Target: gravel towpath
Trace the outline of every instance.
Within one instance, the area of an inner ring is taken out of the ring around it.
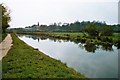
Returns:
[[[4,40],[0,43],[0,59],[1,61],[3,57],[7,55],[8,52],[13,44],[12,43],[12,38],[10,34],[8,34]]]

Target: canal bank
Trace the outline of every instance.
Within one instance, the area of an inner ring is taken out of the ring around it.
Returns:
[[[66,66],[67,65],[58,60],[56,60],[35,49],[29,46],[24,42],[19,39],[18,38],[16,35],[12,34],[13,44],[12,48],[9,50],[11,51],[9,51],[7,56],[3,58],[2,63],[2,77],[5,78],[85,78],[85,76],[77,72],[73,69]]]
[[[73,32],[21,32],[19,33],[18,31],[18,34],[23,34],[34,35],[43,36],[45,38],[49,38],[47,37],[52,38],[66,40],[68,40],[73,41],[77,43],[86,43],[86,42],[90,43],[90,46],[95,45],[109,46],[112,47],[110,46],[115,45],[119,50],[120,46],[120,36],[119,35],[120,33],[113,33],[113,35],[111,36],[98,36],[94,37],[90,36],[87,34],[79,32],[71,33]]]
[[[107,46],[109,47],[98,45],[94,45],[98,48],[94,48],[93,50],[93,47],[85,46],[87,44],[73,42],[68,40],[64,40],[60,39],[43,37],[45,36],[32,35],[18,34],[17,36],[26,43],[31,46],[35,48],[36,48],[44,53],[49,56],[55,59],[62,61],[62,62],[68,64],[66,65],[73,68],[77,71],[83,74],[87,77],[92,78],[116,78],[118,75],[118,51],[117,47],[113,46],[111,47]]]

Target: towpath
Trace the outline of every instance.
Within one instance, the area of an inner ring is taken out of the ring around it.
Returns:
[[[4,40],[0,43],[0,60],[2,60],[2,58],[6,56],[12,45],[12,38],[10,34],[8,34]]]

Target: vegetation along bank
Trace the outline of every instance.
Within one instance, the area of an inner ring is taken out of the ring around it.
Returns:
[[[67,65],[58,60],[56,60],[35,49],[29,46],[18,38],[16,35],[12,34],[13,44],[13,45],[10,51],[9,51],[7,56],[3,58],[2,63],[3,68],[2,66],[3,75],[2,73],[3,78],[85,78],[85,76],[77,72],[73,69],[66,66]]]
[[[69,32],[20,32],[22,33],[18,33],[21,34],[36,35],[43,37],[41,38],[45,38],[60,39],[73,41],[77,43],[83,43],[84,44],[85,43],[89,45],[89,46],[93,45],[91,46],[95,45],[99,45],[112,47],[112,45],[115,45],[119,50],[120,46],[120,35],[119,37],[120,33],[114,33],[110,36],[90,36],[89,34],[80,32],[71,32],[73,33]]]

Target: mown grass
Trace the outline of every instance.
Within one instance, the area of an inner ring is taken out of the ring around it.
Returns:
[[[56,60],[48,56],[37,50],[36,50],[33,48],[29,46],[25,43],[19,39],[18,39],[16,35],[12,34],[13,44],[12,48],[11,49],[8,53],[6,57],[3,58],[2,63],[2,73],[3,71],[2,77],[5,78],[85,78],[85,76],[77,72],[73,69],[68,67],[63,63],[58,60]]]
[[[63,33],[59,32],[54,32],[49,34],[56,35],[64,36],[68,34],[71,38],[76,38],[78,36],[83,36],[83,33],[77,32],[72,33],[68,32],[64,33],[66,32]]]

